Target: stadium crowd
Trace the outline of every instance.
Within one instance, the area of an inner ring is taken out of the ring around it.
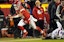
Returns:
[[[19,0],[8,0],[9,3],[12,4],[12,5],[9,11],[10,11],[10,15],[9,13],[5,18],[4,15],[4,14],[2,10],[1,9],[0,7],[0,38],[5,37],[7,37],[12,38],[10,37],[19,38],[17,37],[21,38],[25,38],[30,36],[34,37],[38,37],[42,36],[42,38],[49,39],[57,39],[58,38],[63,39],[64,37],[64,0],[50,0],[52,1],[48,0],[47,1],[47,2],[50,1],[48,7],[47,6],[45,12],[43,7],[40,6],[43,4],[44,0],[21,0],[23,1]]]

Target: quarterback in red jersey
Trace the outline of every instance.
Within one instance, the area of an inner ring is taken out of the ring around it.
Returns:
[[[37,26],[36,25],[34,21],[33,22],[33,18],[27,10],[21,6],[19,8],[19,6],[15,8],[18,12],[19,10],[19,13],[17,15],[9,17],[12,18],[16,18],[20,17],[23,18],[19,21],[18,25],[19,29],[23,31],[24,35],[23,33],[23,38],[25,38],[27,36],[28,32],[27,31],[23,26],[27,24],[29,24],[35,29],[42,33],[42,35],[46,35],[44,34],[46,33]]]
[[[25,30],[23,26],[27,24],[29,24],[30,19],[30,15],[29,12],[28,12],[21,6],[22,7],[17,7],[16,5],[15,10],[20,13],[16,13],[18,14],[10,17],[11,18],[17,18],[19,17],[23,18],[19,21],[18,25],[19,29],[23,31],[24,35],[23,33],[23,38],[25,38],[28,33],[26,29]]]

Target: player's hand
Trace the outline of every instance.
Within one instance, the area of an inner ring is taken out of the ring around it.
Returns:
[[[10,14],[7,16],[10,17],[12,15]]]
[[[27,25],[29,22],[25,20],[26,21],[24,21]]]
[[[23,22],[27,23],[29,22],[25,21]]]
[[[13,16],[8,17],[11,19],[13,19]]]
[[[8,16],[6,16],[5,19],[8,19]]]

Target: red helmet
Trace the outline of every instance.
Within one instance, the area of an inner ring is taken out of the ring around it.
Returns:
[[[14,0],[14,5],[16,10],[18,10],[19,9],[21,5],[21,1],[17,0]]]
[[[14,4],[17,4],[18,2],[18,0],[14,0]]]

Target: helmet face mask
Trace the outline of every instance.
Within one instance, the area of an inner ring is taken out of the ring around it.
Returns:
[[[16,4],[14,4],[14,6],[15,10],[19,10],[19,6]]]
[[[15,10],[19,10],[21,5],[21,4],[20,0],[14,0],[14,6]]]

